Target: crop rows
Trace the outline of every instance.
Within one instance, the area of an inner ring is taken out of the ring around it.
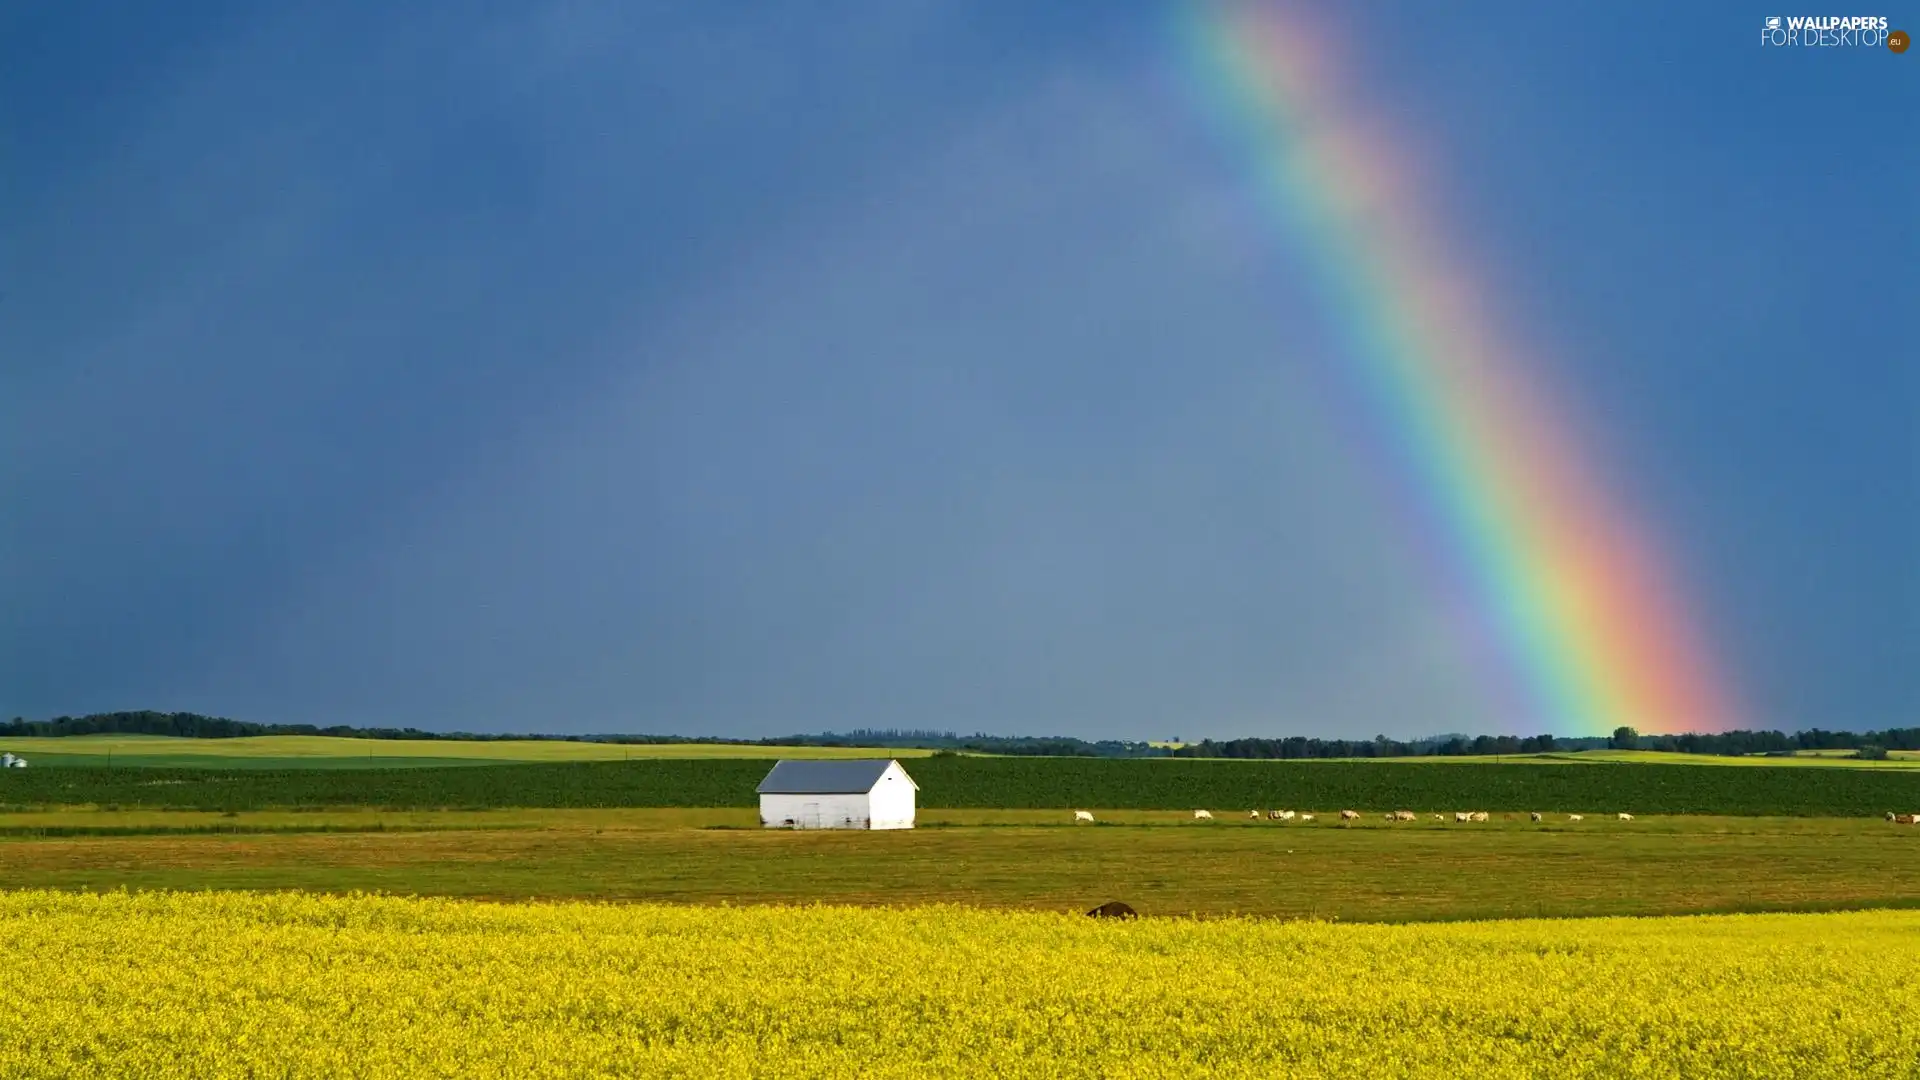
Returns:
[[[945,757],[908,761],[925,808],[985,808],[1235,809],[1256,807],[1593,812],[1597,813],[1844,816],[1920,811],[1920,772],[1646,765],[1429,764],[1360,762],[1133,761],[1093,759]],[[91,805],[236,811],[289,807],[368,806],[393,809],[754,806],[754,790],[770,763],[752,758],[515,765],[402,770],[40,769],[0,773],[0,806]]]

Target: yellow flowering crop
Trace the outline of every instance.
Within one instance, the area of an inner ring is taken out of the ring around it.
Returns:
[[[518,904],[293,894],[119,893],[99,896],[33,891],[0,894],[0,1077],[980,1076],[1003,1077],[1546,1077],[1577,1076],[1920,1077],[1920,912],[1362,926],[1244,920],[1111,922],[1075,916],[962,909],[748,908]]]

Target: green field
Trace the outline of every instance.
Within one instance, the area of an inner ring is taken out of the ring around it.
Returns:
[[[551,740],[395,740],[289,735],[224,738],[187,738],[141,735],[99,735],[52,738],[0,738],[0,749],[28,758],[31,767],[114,767],[314,769],[412,768],[482,765],[662,759],[767,758],[925,757],[932,751],[908,749],[891,750],[851,747],[766,747],[747,745],[691,743],[621,744]]]
[[[1117,897],[1148,913],[1312,917],[1375,921],[1920,906],[1920,830],[1872,820],[1689,817],[1533,825],[1522,815],[1481,825],[1279,824],[1230,819],[1198,824],[1185,814],[1145,811],[1100,813],[1101,825],[1074,825],[1064,811],[932,810],[912,832],[795,832],[760,830],[753,811],[665,809],[384,814],[370,811],[221,815],[178,812],[54,811],[0,815],[0,877],[13,887],[360,890],[498,898],[583,898],[701,903],[836,902],[867,904],[954,902],[991,907],[1078,911]],[[181,830],[208,826],[268,831],[219,836],[154,830],[151,835],[29,836],[28,829]]]
[[[1920,771],[1612,765],[1506,764],[1443,767],[1397,762],[1306,762],[943,756],[909,761],[923,808],[1037,809],[1070,807],[1120,809],[1350,808],[1370,812],[1404,808],[1424,812],[1462,810],[1721,815],[1877,817],[1886,812],[1920,812]],[[363,806],[415,810],[447,808],[746,807],[755,805],[755,788],[771,764],[767,759],[717,758],[463,766],[458,768],[380,769],[33,768],[0,772],[0,807],[87,805],[238,811],[317,806]]]
[[[1565,761],[1265,761],[936,756],[907,762],[919,786],[920,828],[904,833],[796,833],[758,829],[754,790],[777,751],[695,758],[705,747],[636,747],[634,760],[550,760],[512,765],[509,753],[621,753],[628,748],[574,743],[448,743],[470,756],[458,767],[379,768],[413,760],[403,743],[374,742],[375,768],[337,755],[339,739],[298,740],[304,767],[286,768],[288,741],[209,740],[229,767],[33,768],[0,772],[0,880],[13,887],[362,890],[497,898],[581,898],[709,903],[962,903],[992,907],[1079,910],[1118,897],[1149,913],[1313,917],[1379,921],[1920,906],[1920,829],[1883,822],[1884,811],[1920,812],[1920,772],[1910,768],[1706,767],[1612,755]],[[89,752],[173,754],[179,739],[85,739]],[[1314,824],[1247,820],[1248,807],[1316,811]],[[1450,811],[1487,809],[1495,821],[1459,826]],[[1416,810],[1419,822],[1387,824],[1383,811]],[[1074,825],[1073,808],[1094,810],[1098,824]],[[1219,820],[1195,822],[1192,809],[1211,808]],[[1351,825],[1337,818],[1348,807],[1366,815]]]
[[[1751,755],[1733,756],[1634,750],[1591,750],[1585,751],[1531,755],[1533,760],[1596,764],[1647,764],[1770,767],[1834,767],[1856,769],[1920,769],[1920,751],[1890,751],[1887,759],[1878,761],[1860,759],[1853,756],[1854,751],[1800,751],[1788,756]],[[1500,761],[1526,760],[1528,756],[1495,758]],[[1473,760],[1462,758],[1436,758],[1427,760]]]

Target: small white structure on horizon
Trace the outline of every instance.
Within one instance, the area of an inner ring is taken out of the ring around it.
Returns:
[[[778,761],[757,788],[763,828],[820,829],[913,829],[917,787],[896,759],[797,760],[785,759]]]
[[[10,752],[0,753],[0,768],[27,768],[27,762],[25,758],[17,756]]]

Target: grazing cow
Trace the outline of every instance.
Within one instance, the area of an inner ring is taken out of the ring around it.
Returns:
[[[1383,815],[1383,819],[1389,822],[1396,820],[1395,813],[1389,812]]]
[[[1618,820],[1626,822],[1630,822],[1634,820],[1633,814],[1621,812],[1617,816]]]
[[[1530,812],[1530,820],[1534,823],[1540,823],[1543,819],[1543,815],[1538,812]]]
[[[1456,823],[1464,823],[1471,820],[1471,815],[1467,812],[1455,812],[1454,819]]]
[[[1470,820],[1474,822],[1487,822],[1489,819],[1489,813],[1482,811],[1478,812],[1473,812],[1470,816]]]
[[[1406,810],[1395,811],[1392,818],[1397,821],[1404,821],[1411,822],[1417,820],[1417,816],[1414,812]]]
[[[1289,810],[1280,812],[1283,820],[1294,820],[1298,816],[1295,811]]]
[[[1909,814],[1905,815],[1893,815],[1892,819],[1895,823],[1912,825],[1916,824],[1920,824],[1920,814]]]
[[[1445,818],[1443,814],[1435,813],[1431,815],[1433,820],[1440,822],[1444,822]]]
[[[1303,813],[1298,815],[1299,819],[1304,822],[1315,821],[1315,815],[1311,813]]]
[[[1131,919],[1137,917],[1137,912],[1124,902],[1114,901],[1109,901],[1087,912],[1089,917]]]
[[[1359,820],[1360,815],[1357,811],[1351,810],[1343,810],[1339,813],[1343,821]]]
[[[1212,820],[1213,816],[1210,811],[1202,809],[1197,809],[1193,811],[1193,818],[1196,820]]]
[[[1270,820],[1278,821],[1285,820],[1285,812],[1278,810],[1270,810],[1268,814]]]
[[[1584,816],[1580,814],[1569,814],[1567,819],[1571,822],[1579,822],[1584,820]]]
[[[1260,812],[1257,810],[1250,810],[1248,814],[1249,819],[1256,820],[1260,819]]]
[[[1885,820],[1889,822],[1896,822],[1898,817],[1894,812],[1890,811],[1885,814]]]
[[[1076,823],[1081,822],[1093,823],[1095,819],[1091,812],[1077,809],[1074,813],[1074,819]]]

